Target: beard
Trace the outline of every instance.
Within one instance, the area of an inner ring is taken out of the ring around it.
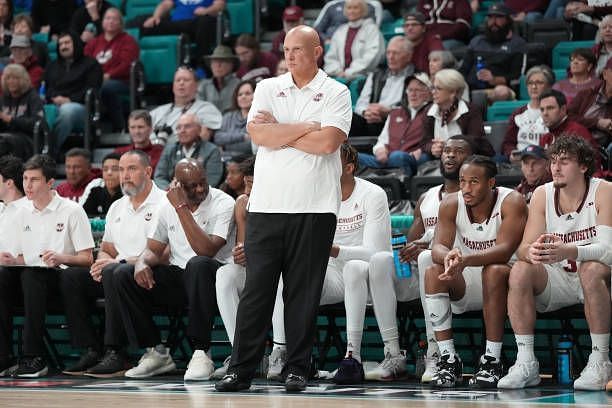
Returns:
[[[459,182],[459,176],[460,166],[457,167],[455,171],[447,172],[444,166],[442,161],[440,161],[440,171],[444,179],[446,179]]]
[[[567,183],[562,181],[554,181],[553,184],[554,187],[560,189],[567,187]]]
[[[497,44],[501,43],[505,41],[510,31],[510,25],[506,23],[506,25],[499,27],[495,30],[493,30],[488,25],[485,30],[485,36],[489,42],[494,43],[492,44]]]
[[[143,191],[146,185],[146,183],[141,184],[143,185],[138,186],[134,184],[130,183],[131,184],[122,184],[120,185],[121,189],[123,195],[130,197],[133,197],[137,195]]]

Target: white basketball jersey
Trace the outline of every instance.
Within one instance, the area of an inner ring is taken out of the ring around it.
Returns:
[[[438,222],[438,214],[441,201],[446,194],[442,192],[444,184],[430,188],[426,191],[423,197],[423,199],[419,208],[424,227],[424,234],[418,241],[431,242],[433,238],[435,227]]]
[[[502,223],[501,210],[503,201],[507,195],[514,190],[503,187],[496,187],[494,194],[496,195],[496,200],[489,217],[482,223],[477,223],[473,221],[463,199],[461,192],[458,193],[458,208],[456,218],[456,228],[455,245],[461,250],[462,254],[476,253],[494,246],[496,243],[497,233]]]
[[[546,202],[545,214],[546,228],[546,232],[554,234],[560,237],[564,243],[571,243],[578,246],[592,243],[596,235],[596,221],[597,213],[595,205],[595,198],[597,189],[601,180],[597,178],[591,178],[584,196],[581,203],[576,211],[563,214],[560,213],[559,198],[559,190],[554,187],[552,182],[545,184]],[[565,260],[554,265],[568,272],[577,272],[580,263],[570,260]]]

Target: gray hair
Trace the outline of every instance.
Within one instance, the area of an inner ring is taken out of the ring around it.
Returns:
[[[19,83],[19,89],[20,95],[25,94],[32,86],[30,77],[27,71],[22,65],[18,64],[8,64],[4,69],[1,79],[1,84],[4,95],[8,95],[9,93],[7,85],[7,80],[10,75],[18,79]]]
[[[367,0],[346,0],[344,6],[343,10],[346,9],[347,4],[350,2],[354,2],[359,4],[361,8],[362,12],[361,14],[361,18],[365,18],[367,17],[369,13],[368,5],[366,1]]]
[[[531,76],[535,74],[542,74],[548,84],[549,87],[553,85],[555,81],[554,73],[552,71],[549,66],[543,65],[537,65],[530,68],[527,72],[525,76],[528,81]]]
[[[414,49],[414,44],[409,39],[402,35],[398,35],[393,37],[388,41],[387,48],[393,42],[397,42],[401,43],[402,48],[407,52],[412,53]]]
[[[612,24],[612,14],[608,14],[602,18],[598,25],[598,28],[601,29],[604,25],[608,24]]]
[[[435,81],[438,81],[442,87],[455,92],[460,99],[467,85],[463,76],[460,72],[454,69],[443,69],[435,74]]]
[[[439,58],[442,62],[442,69],[455,68],[457,64],[457,62],[452,52],[445,50],[434,50],[436,51],[431,51],[428,57],[428,61],[434,58]]]

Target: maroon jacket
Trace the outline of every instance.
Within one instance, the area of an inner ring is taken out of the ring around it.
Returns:
[[[549,2],[548,0],[505,0],[505,5],[517,14],[521,12],[544,12],[548,6]]]
[[[123,32],[114,37],[110,42],[105,39],[102,33],[87,43],[84,49],[84,54],[97,60],[102,67],[104,74],[108,74],[111,78],[120,80],[129,81],[130,68],[132,63],[139,58],[139,46],[135,39],[127,33]]]
[[[438,36],[432,33],[427,33],[426,31],[423,41],[414,47],[412,58],[412,62],[415,66],[415,70],[418,71],[429,73],[429,62],[428,58],[431,51],[438,50],[444,50],[442,42]]]
[[[586,113],[591,106],[596,103],[598,94],[605,88],[605,82],[602,82],[599,87],[591,89],[587,89],[580,92],[576,95],[568,107],[568,113],[569,119],[579,123],[591,131],[591,132],[597,129],[597,122],[599,118],[612,118],[612,101],[604,106],[603,110],[604,114],[597,117],[585,117]]]
[[[151,176],[153,176],[156,167],[159,161],[164,147],[162,145],[154,144],[150,144],[147,148],[139,149],[146,153],[149,156],[151,165],[153,171]],[[114,153],[122,154],[129,151],[136,150],[134,144],[130,144],[130,145],[118,147],[114,151]]]
[[[270,52],[264,51],[260,51],[256,57],[254,63],[250,66],[241,65],[236,72],[237,77],[243,80],[255,80],[256,82],[263,79],[275,76],[276,70],[278,63],[278,59],[276,55]]]
[[[428,32],[437,36],[443,40],[450,39],[454,39],[466,42],[469,41],[470,29],[471,29],[472,11],[468,0],[420,0],[416,9],[426,16],[426,26]]]
[[[410,118],[410,111],[402,107],[395,108],[391,110],[388,117],[389,123],[388,134],[389,132],[389,142],[387,146],[389,152],[397,151],[410,152],[417,150],[421,147],[422,131],[424,123],[427,117],[426,115],[431,105],[429,102],[418,110],[414,118]]]
[[[74,201],[78,201],[83,194],[86,187],[93,179],[101,177],[102,173],[100,169],[92,168],[90,173],[78,186],[74,186],[65,181],[59,184],[56,188],[58,195],[62,197],[67,198]]]
[[[583,138],[593,145],[598,150],[599,146],[587,128],[575,121],[565,118],[560,125],[553,129],[549,129],[549,133],[544,134],[540,139],[540,146],[547,148],[553,143],[556,138],[562,135],[567,136],[571,136]]]

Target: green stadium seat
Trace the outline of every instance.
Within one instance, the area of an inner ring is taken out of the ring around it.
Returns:
[[[388,42],[391,38],[395,36],[404,34],[403,23],[404,20],[401,18],[393,22],[389,23],[384,23],[381,28],[381,31],[386,42]]]
[[[159,3],[159,0],[130,0],[126,2],[125,17],[126,20],[130,20],[138,16],[143,15],[151,15]]]
[[[481,11],[480,10],[475,13],[474,14],[473,12],[471,25],[473,34],[474,34],[478,33],[478,30],[480,26],[485,20],[487,16],[487,10]]]
[[[139,42],[140,48],[140,59],[144,67],[145,80],[147,84],[167,84],[172,83],[175,71],[179,64],[180,56],[180,37],[175,35],[168,35],[164,36],[148,36],[140,38]]]
[[[230,24],[230,35],[238,35],[244,33],[255,34],[254,5],[254,0],[226,0],[226,10],[229,16]]]
[[[528,94],[526,80],[526,76],[522,75],[520,79],[520,88],[519,96],[521,100],[528,100],[530,99]],[[555,81],[559,81],[567,78],[567,69],[556,69],[553,70],[555,77]]]
[[[334,79],[343,84],[347,86],[349,90],[351,95],[352,106],[353,110],[359,97],[362,88],[365,83],[366,77],[364,76],[359,76],[349,80],[344,78],[334,77]]]
[[[53,126],[57,117],[58,111],[57,106],[54,104],[45,104],[44,107],[44,113],[49,129],[53,129]]]
[[[51,41],[47,44],[48,50],[49,58],[52,62],[53,61],[57,59],[57,42],[55,41]]]
[[[39,32],[40,33],[35,33],[32,35],[32,39],[33,41],[42,42],[46,43],[49,42],[49,33],[45,33]]]
[[[594,45],[594,41],[590,40],[591,41],[568,41],[560,42],[553,48],[552,53],[552,68],[556,70],[559,69],[566,69],[569,65],[569,58],[572,52],[577,48],[590,48]]]
[[[507,121],[512,112],[516,109],[527,104],[530,100],[518,100],[514,101],[498,101],[489,106],[487,110],[487,122],[500,121]]]
[[[137,28],[128,28],[123,30],[130,35],[135,39],[138,41],[140,38],[140,29],[136,27]]]

